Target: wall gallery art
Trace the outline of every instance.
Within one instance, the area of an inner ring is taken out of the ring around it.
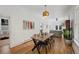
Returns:
[[[32,21],[25,21],[24,19],[23,24],[23,29],[34,29],[35,25],[36,24]]]

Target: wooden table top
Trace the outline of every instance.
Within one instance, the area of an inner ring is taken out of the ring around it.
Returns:
[[[42,34],[44,35],[39,34],[35,34],[35,35],[31,37],[37,40],[44,41],[49,38],[49,37],[53,35],[53,32],[52,34],[50,33],[46,34]]]

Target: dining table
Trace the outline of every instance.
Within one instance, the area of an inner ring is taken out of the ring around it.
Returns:
[[[36,40],[40,41],[44,41],[54,35],[54,33],[49,33],[45,34],[45,33],[41,35],[40,33],[38,34],[36,34],[31,37],[34,38]]]
[[[44,42],[48,39],[54,35],[54,33],[41,33],[43,34],[38,33],[40,34],[35,34],[31,37],[33,38],[37,41],[41,41]],[[38,51],[39,51],[39,50],[38,49]],[[47,51],[46,52],[47,54]]]

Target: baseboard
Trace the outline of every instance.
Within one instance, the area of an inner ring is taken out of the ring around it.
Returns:
[[[76,54],[79,54],[79,47],[75,41],[73,41],[72,46],[74,50],[75,55]]]

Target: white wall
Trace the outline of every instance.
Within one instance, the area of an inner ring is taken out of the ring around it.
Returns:
[[[32,35],[38,33],[39,31],[39,22],[41,22],[34,17],[32,18],[31,16],[33,15],[27,15],[31,12],[25,11],[27,10],[23,10],[20,8],[16,7],[16,9],[14,13],[14,14],[11,15],[10,26],[11,33],[10,40],[11,45],[9,46],[13,47],[23,43],[30,40]],[[35,29],[29,30],[23,30],[23,20],[29,20],[34,21],[36,25],[35,24]],[[13,9],[14,9],[14,8],[13,7]],[[27,17],[28,17],[28,18],[27,19]]]
[[[73,27],[74,33],[73,44],[72,45],[75,52],[75,53],[79,53],[79,6],[77,6],[73,7],[70,11],[69,16],[70,14],[70,20],[73,20]]]
[[[1,16],[5,16],[3,17],[8,16],[10,16],[9,24],[10,36],[10,47],[12,47],[16,46],[25,42],[29,39],[30,39],[30,38],[34,33],[38,33],[39,29],[39,21],[37,19],[30,17],[34,15],[28,14],[31,12],[29,12],[25,9],[21,8],[18,6],[0,6],[0,12]],[[35,25],[35,29],[29,30],[23,30],[23,20],[30,20],[35,22],[35,24],[38,24],[36,25]],[[1,28],[1,27],[0,26],[0,28]]]

